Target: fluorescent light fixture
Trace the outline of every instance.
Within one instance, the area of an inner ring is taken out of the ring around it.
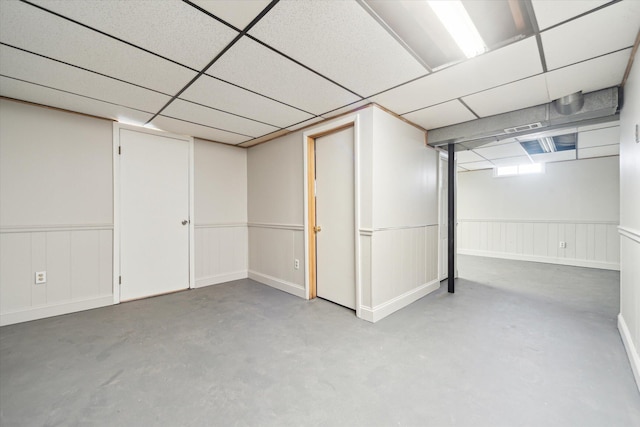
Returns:
[[[427,3],[450,34],[467,58],[471,58],[483,53],[487,50],[486,46],[461,1],[457,0],[428,0]]]
[[[547,153],[553,152],[557,151],[557,149],[554,141],[552,137],[543,137],[538,139],[538,141],[544,152]]]

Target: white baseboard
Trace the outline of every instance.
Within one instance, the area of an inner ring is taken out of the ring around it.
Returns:
[[[636,383],[637,386],[640,392],[640,357],[636,348],[634,344],[631,336],[625,321],[621,313],[618,316],[618,327],[624,346],[626,350]]]
[[[419,299],[440,288],[440,281],[436,279],[436,280],[422,285],[384,303],[378,305],[372,308],[364,306],[361,306],[360,313],[360,318],[374,323],[395,312],[405,307]]]
[[[207,286],[219,284],[231,281],[243,279],[248,277],[248,270],[242,270],[235,272],[222,274],[211,276],[196,278],[194,288],[199,288]]]
[[[484,251],[467,249],[458,249],[457,254],[479,256],[515,260],[537,262],[572,266],[592,268],[611,270],[619,271],[620,267],[619,263],[612,263],[600,261],[575,259],[569,258],[559,258],[531,255]]]
[[[248,277],[251,279],[270,286],[280,290],[294,295],[306,299],[307,297],[305,288],[293,283],[285,281],[284,280],[250,270],[248,272]]]
[[[0,326],[8,325],[71,313],[81,311],[112,305],[114,304],[113,295],[99,297],[51,305],[35,307],[19,311],[0,314]]]

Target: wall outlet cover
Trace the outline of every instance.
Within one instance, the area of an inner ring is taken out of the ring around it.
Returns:
[[[41,284],[46,283],[46,271],[35,272],[35,284]]]

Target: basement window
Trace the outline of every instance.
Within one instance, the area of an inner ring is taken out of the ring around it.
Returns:
[[[520,175],[540,173],[543,173],[545,169],[544,167],[544,163],[535,163],[533,164],[525,164],[508,166],[496,167],[494,169],[494,177],[500,177]]]

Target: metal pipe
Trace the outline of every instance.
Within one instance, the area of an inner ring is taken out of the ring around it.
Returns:
[[[455,144],[448,144],[448,229],[448,293],[455,293],[455,210],[455,175],[456,171],[455,158]]]

